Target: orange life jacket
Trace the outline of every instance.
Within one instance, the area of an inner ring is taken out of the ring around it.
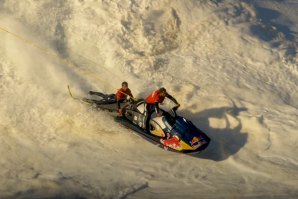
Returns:
[[[159,94],[159,90],[157,90],[151,93],[150,94],[146,99],[146,103],[149,104],[155,104],[156,102],[161,103],[164,101],[165,97],[160,96]]]
[[[116,94],[117,100],[117,101],[126,99],[127,97],[128,96],[133,97],[133,96],[130,89],[128,87],[126,91],[125,91],[121,88],[119,89],[118,89]]]

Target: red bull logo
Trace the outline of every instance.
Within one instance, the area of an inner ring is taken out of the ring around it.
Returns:
[[[160,142],[164,145],[171,148],[176,149],[181,147],[181,145],[178,137],[176,136],[172,136],[174,137],[165,140],[161,139]]]

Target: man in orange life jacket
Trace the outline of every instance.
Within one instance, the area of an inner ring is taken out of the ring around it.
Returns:
[[[159,104],[164,102],[165,97],[166,97],[173,101],[177,106],[178,108],[180,105],[176,99],[169,94],[167,93],[166,89],[162,87],[162,88],[159,89],[151,93],[150,94],[146,99],[146,120],[146,130],[149,131],[149,124],[151,117],[152,113],[154,112],[153,109],[155,109],[155,111],[158,117],[159,117],[162,115],[159,108]]]
[[[125,80],[123,83],[122,81],[122,86],[121,88],[117,90],[116,96],[117,102],[118,112],[119,116],[122,116],[123,110],[126,106],[122,107],[121,109],[120,104],[121,103],[122,103],[126,100],[129,95],[129,97],[133,97],[133,96],[130,89],[128,88],[128,84]]]

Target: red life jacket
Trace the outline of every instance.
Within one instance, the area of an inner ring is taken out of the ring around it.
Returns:
[[[130,89],[128,87],[126,91],[125,91],[121,88],[119,89],[118,89],[116,94],[117,100],[117,101],[122,100],[127,98],[127,96],[133,97]]]
[[[155,104],[156,102],[161,103],[164,101],[165,97],[161,97],[159,94],[159,90],[157,90],[151,93],[150,94],[146,99],[146,103],[149,104]]]

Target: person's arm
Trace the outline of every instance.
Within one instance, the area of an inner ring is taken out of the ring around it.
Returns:
[[[174,97],[167,93],[166,97],[173,101],[175,104],[180,105],[176,99]]]
[[[129,88],[129,94],[128,95],[133,98],[133,96],[131,90]]]

